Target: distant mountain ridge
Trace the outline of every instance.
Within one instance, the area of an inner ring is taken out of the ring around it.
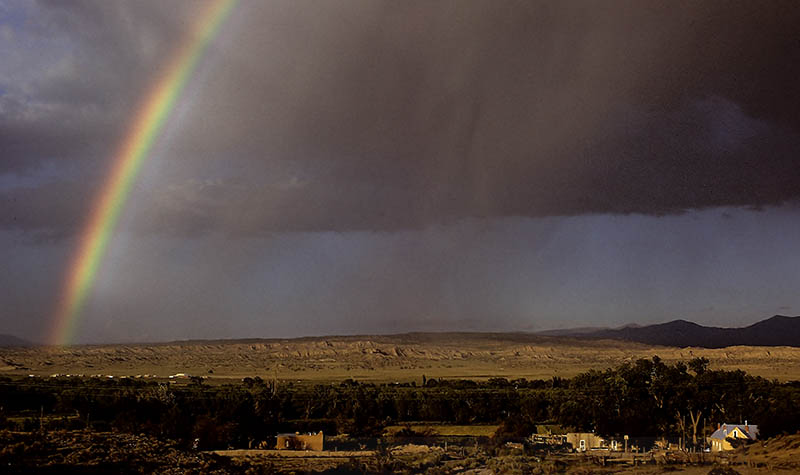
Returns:
[[[559,337],[569,337],[580,338],[587,335],[602,331],[613,330],[619,330],[627,328],[637,328],[641,326],[637,324],[626,324],[625,326],[612,328],[606,327],[586,327],[564,328],[540,331],[536,332],[537,335]]]
[[[4,334],[0,334],[0,347],[11,347],[28,346],[32,346],[32,343],[12,335]]]
[[[611,329],[607,327],[576,327],[574,328],[564,328],[540,331],[536,332],[537,335],[558,337],[562,337],[566,336],[571,337],[578,337]]]
[[[686,320],[677,320],[661,324],[642,326],[628,326],[616,329],[605,329],[589,332],[579,332],[573,336],[584,338],[615,339],[663,346],[686,347],[721,348],[731,346],[783,346],[800,347],[800,316],[793,317],[777,315],[746,327],[736,328],[706,327]]]

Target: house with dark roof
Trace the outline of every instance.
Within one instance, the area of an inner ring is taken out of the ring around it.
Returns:
[[[718,428],[709,438],[709,442],[711,446],[711,451],[716,452],[730,450],[734,448],[730,441],[735,440],[753,441],[758,439],[759,430],[757,425],[749,425],[746,420],[744,424],[721,424]]]

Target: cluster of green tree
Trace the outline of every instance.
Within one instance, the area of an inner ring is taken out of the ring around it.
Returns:
[[[149,434],[189,442],[199,437],[202,447],[246,447],[255,441],[268,440],[277,432],[321,430],[361,436],[377,435],[385,425],[413,421],[466,424],[500,423],[509,435],[529,435],[536,424],[550,423],[581,431],[593,430],[606,435],[620,434],[683,437],[690,443],[722,422],[750,421],[759,424],[763,436],[800,429],[800,383],[782,383],[748,375],[742,371],[710,371],[706,359],[668,365],[654,357],[603,371],[588,371],[570,379],[562,378],[530,381],[495,378],[485,382],[427,379],[420,386],[409,384],[371,384],[348,380],[338,384],[314,385],[277,384],[257,378],[247,378],[240,384],[208,385],[197,379],[187,384],[168,384],[129,379],[112,380],[72,378],[52,378],[0,379],[0,425],[19,428],[37,427],[42,414],[54,415],[47,420],[47,426],[64,425]]]

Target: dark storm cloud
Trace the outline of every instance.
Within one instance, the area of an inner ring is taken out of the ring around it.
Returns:
[[[306,230],[399,229],[469,217],[569,215],[591,213],[665,214],[712,206],[766,206],[799,198],[800,168],[795,165],[800,146],[800,86],[800,46],[797,33],[800,11],[795,2],[434,2],[291,2],[242,2],[207,55],[187,91],[187,110],[159,151],[160,169],[154,186],[137,198],[147,204],[136,220],[147,229],[181,233],[216,229],[238,233]],[[74,160],[89,156],[97,163],[108,163],[108,137],[118,140],[131,109],[151,79],[155,65],[186,29],[193,3],[43,3],[42,31],[53,28],[73,45],[72,62],[33,87],[25,100],[0,96],[20,108],[57,104],[53,112],[45,107],[34,123],[0,109],[0,140],[8,154],[2,169],[13,172],[55,154]],[[79,122],[65,120],[64,113],[86,110]],[[76,212],[55,201],[51,214]],[[49,220],[47,212],[29,225]],[[13,188],[4,199],[21,192]]]
[[[121,2],[99,2],[79,0],[67,2],[41,0],[37,2],[8,3],[9,21],[2,21],[3,39],[0,54],[4,60],[0,69],[0,145],[3,151],[0,172],[25,172],[39,167],[44,160],[64,161],[107,162],[121,135],[139,98],[159,66],[159,61],[186,28],[184,16],[192,11],[184,5],[164,6],[157,3],[137,6]]]

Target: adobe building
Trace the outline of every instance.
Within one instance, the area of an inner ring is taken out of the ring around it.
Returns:
[[[323,451],[323,432],[320,431],[314,434],[287,433],[277,434],[276,450],[300,450]]]
[[[594,433],[567,433],[565,436],[565,440],[566,444],[571,446],[574,451],[580,452],[584,452],[591,449],[605,447],[606,443],[606,440]]]

